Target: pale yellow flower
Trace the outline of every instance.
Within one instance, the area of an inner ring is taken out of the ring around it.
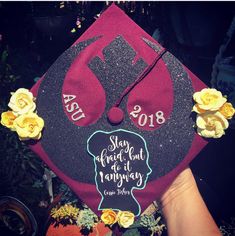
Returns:
[[[13,125],[16,131],[19,136],[20,140],[36,139],[37,140],[41,138],[41,132],[44,126],[44,122],[43,119],[36,114],[34,113],[27,113],[29,114],[25,114],[21,115],[15,119]]]
[[[8,104],[8,105],[16,115],[20,115],[35,111],[36,105],[34,102],[34,98],[33,95],[29,90],[24,88],[21,88],[16,91],[17,92],[12,93],[12,95]]]
[[[211,88],[207,88],[203,89],[199,92],[195,92],[193,96],[194,101],[197,103],[193,108],[193,112],[194,111],[200,114],[205,112],[206,111],[216,111],[228,100],[224,97],[223,97],[221,92],[215,89]]]
[[[1,115],[1,124],[6,127],[12,129],[10,130],[14,130],[13,121],[14,123],[14,120],[18,117],[11,111],[5,111],[7,112],[3,112]]]
[[[199,135],[208,138],[219,138],[226,133],[223,131],[228,128],[229,125],[227,119],[219,112],[205,112],[205,113],[197,115],[196,123],[197,125],[197,131]]]
[[[219,112],[227,119],[231,119],[233,116],[235,112],[235,110],[232,104],[227,102],[219,109]]]
[[[117,214],[112,210],[110,209],[106,209],[102,211],[101,220],[105,223],[103,224],[110,225],[111,225],[117,222]]]
[[[118,223],[121,227],[126,228],[130,227],[134,222],[135,215],[132,212],[128,211],[119,211],[117,215],[118,221]]]

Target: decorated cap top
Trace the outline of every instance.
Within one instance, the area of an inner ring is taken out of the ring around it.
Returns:
[[[194,93],[206,87],[201,81],[170,53],[137,25],[121,10],[113,3],[79,39],[58,58],[41,79],[31,90],[36,98],[38,115],[44,119],[44,128],[42,138],[31,147],[64,182],[95,212],[100,214],[102,209],[126,210],[138,215],[154,200],[158,198],[168,185],[176,176],[200,151],[208,143],[195,130],[191,113],[193,106],[192,98]]]

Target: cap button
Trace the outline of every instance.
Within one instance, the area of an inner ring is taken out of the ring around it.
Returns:
[[[124,114],[123,110],[117,107],[112,107],[107,114],[108,120],[111,122],[109,123],[118,124],[122,122],[124,118]]]

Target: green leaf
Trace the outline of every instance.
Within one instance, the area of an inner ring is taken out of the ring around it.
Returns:
[[[30,161],[28,163],[32,169],[33,168],[35,170],[37,170],[36,166]]]
[[[140,224],[140,220],[136,220],[129,228],[130,229],[139,228],[140,227],[144,227]]]
[[[25,170],[26,170],[25,162],[22,162],[21,165],[22,169]]]
[[[125,233],[124,231],[123,236],[141,236],[141,235],[138,229],[134,228],[136,229],[128,229]]]
[[[1,57],[1,62],[4,63],[6,62],[8,55],[8,51],[6,50],[4,50]]]

